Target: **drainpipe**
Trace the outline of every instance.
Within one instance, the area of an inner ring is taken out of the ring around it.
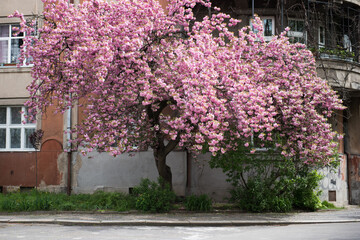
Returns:
[[[67,194],[70,195],[71,195],[71,168],[72,152],[70,140],[71,140],[71,131],[70,133],[71,127],[72,109],[71,104],[68,108],[67,113],[67,119],[66,123],[67,127],[67,149],[68,149],[67,156],[68,164],[67,169],[68,167],[67,182]],[[71,99],[71,96],[70,97]]]
[[[351,184],[350,180],[351,182],[350,173],[351,169],[350,168],[350,157],[351,155],[347,152],[345,152],[347,160],[346,162],[347,166],[347,177],[348,193],[348,204],[351,204],[352,203],[351,194]]]

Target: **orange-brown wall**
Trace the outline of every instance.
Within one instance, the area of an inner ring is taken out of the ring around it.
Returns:
[[[36,174],[35,170],[36,160],[36,152],[0,152],[0,186],[35,186],[35,178]]]
[[[42,115],[40,124],[40,128],[45,132],[42,140],[42,144],[40,152],[0,152],[0,186],[17,186],[34,187],[37,183],[37,187],[41,184],[50,185],[56,185],[60,184],[63,173],[60,172],[58,164],[58,157],[63,151],[62,147],[63,137],[63,114],[54,114],[54,107],[48,107],[47,112]]]
[[[44,131],[44,135],[42,141],[43,142],[50,139],[54,139],[60,142],[61,144],[63,141],[63,133],[64,133],[63,129],[64,119],[62,114],[58,113],[54,113],[54,108],[53,106],[49,106],[46,111],[46,113],[42,114],[41,119],[41,126],[40,128]]]
[[[62,148],[61,144],[54,140],[49,140],[43,144],[42,151],[38,152],[0,152],[0,186],[15,186],[32,187],[41,185],[59,185],[61,182],[62,174],[59,170],[58,165],[58,157],[62,152]]]

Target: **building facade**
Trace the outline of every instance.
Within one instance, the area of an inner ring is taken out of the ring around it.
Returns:
[[[16,65],[23,36],[12,36],[12,29],[18,25],[17,19],[6,18],[17,9],[28,18],[35,18],[41,15],[43,7],[41,0],[2,0],[0,11],[0,190],[4,192],[16,189],[38,188],[44,190],[73,193],[92,192],[96,190],[103,190],[128,192],[143,178],[157,179],[157,172],[151,151],[141,152],[132,157],[125,154],[114,158],[106,153],[91,153],[85,156],[76,152],[70,153],[64,151],[67,146],[67,137],[64,130],[76,124],[81,113],[75,107],[63,115],[54,114],[51,107],[35,122],[26,122],[24,116],[25,112],[24,103],[28,97],[26,86],[31,82],[30,67],[26,66],[17,69]],[[292,42],[304,42],[313,52],[317,60],[319,76],[327,80],[332,87],[338,92],[347,108],[332,119],[334,129],[345,136],[338,146],[342,161],[337,171],[323,169],[324,177],[320,186],[323,191],[322,199],[332,201],[339,205],[350,204],[360,204],[360,40],[360,0],[328,1],[294,0],[272,0],[268,1],[252,0],[212,0],[214,4],[235,18],[240,19],[243,26],[248,25],[255,12],[263,21],[265,38],[270,40],[273,35],[281,32],[288,26],[292,27],[288,34]],[[170,154],[168,158],[169,164],[173,171],[173,187],[178,195],[206,193],[216,200],[220,201],[229,196],[230,185],[225,181],[226,177],[220,169],[210,169],[207,164],[208,155],[201,155],[196,162],[187,152],[179,151]],[[44,131],[39,149],[35,149],[28,137],[39,129]],[[211,13],[211,9],[199,9],[197,18]],[[80,0],[70,0],[69,4],[79,4]],[[160,2],[166,6],[166,0]]]

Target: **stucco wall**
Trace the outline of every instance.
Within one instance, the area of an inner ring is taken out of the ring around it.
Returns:
[[[227,201],[230,196],[229,192],[232,187],[230,183],[226,182],[226,176],[221,169],[211,169],[207,161],[211,158],[210,154],[203,155],[199,155],[196,161],[194,160],[191,161],[191,183],[188,194],[206,194],[216,201],[220,202]],[[342,154],[341,157],[341,162],[339,168],[335,170],[331,170],[330,168],[325,168],[318,171],[325,177],[320,181],[319,188],[322,192],[320,198],[321,201],[329,201],[329,191],[336,191],[336,202],[331,202],[339,206],[343,206],[349,203],[348,202],[347,171],[347,165],[346,156]]]
[[[327,80],[330,85],[334,87],[342,87],[354,90],[360,90],[360,64],[358,63],[341,60],[333,59],[319,59],[317,62],[317,70],[318,76],[322,78]]]
[[[16,10],[25,15],[31,15],[35,14],[40,13],[43,7],[42,1],[40,0],[1,0],[0,9],[0,16],[7,16],[11,14]],[[1,21],[7,19],[0,19]]]
[[[0,99],[26,99],[29,95],[27,89],[26,91],[26,86],[29,85],[32,79],[30,73],[30,68],[24,67],[26,68],[6,67],[0,67]],[[0,104],[7,104],[1,102]],[[9,103],[14,102],[10,101]]]
[[[36,187],[42,190],[59,192],[65,189],[65,178],[67,171],[66,164],[66,155],[63,153],[61,143],[55,140],[49,140],[42,144],[41,152],[0,152],[0,186],[9,186]]]
[[[197,156],[196,160],[192,159],[190,162],[190,180],[188,190],[188,194],[196,194],[194,195],[206,194],[216,201],[221,202],[226,202],[230,195],[229,191],[232,187],[230,183],[226,182],[226,176],[221,169],[211,169],[207,161],[211,158],[211,154],[207,154],[202,154]]]
[[[89,193],[97,190],[129,192],[129,188],[132,188],[140,183],[141,178],[148,178],[152,180],[157,180],[158,175],[152,151],[148,151],[144,152],[136,153],[134,157],[127,154],[123,154],[114,158],[109,153],[100,153],[96,152],[90,153],[84,156],[79,153],[73,154],[73,161],[72,184],[73,193]],[[173,188],[176,194],[180,196],[185,196],[186,176],[186,152],[173,152],[168,155],[167,160],[168,165],[171,166],[173,178]]]
[[[336,194],[336,198],[335,205],[339,206],[343,206],[348,204],[348,195],[347,172],[347,160],[346,155],[341,154],[341,159],[340,166],[336,170],[326,167],[319,171],[324,177],[320,182],[319,188],[322,192],[319,199],[329,201],[329,192],[334,191]]]

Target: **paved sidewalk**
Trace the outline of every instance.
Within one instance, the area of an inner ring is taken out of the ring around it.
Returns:
[[[263,213],[259,214],[235,212],[217,211],[209,213],[189,213],[175,212],[160,214],[149,214],[132,212],[126,213],[85,213],[73,212],[69,213],[43,212],[17,213],[0,213],[0,223],[14,223],[37,224],[85,225],[111,225],[134,226],[141,226],[145,225],[150,226],[238,226],[261,225],[278,225],[301,224],[328,223],[339,223],[360,222],[360,208],[357,206],[350,206],[342,210],[332,210],[313,212],[287,213]]]

